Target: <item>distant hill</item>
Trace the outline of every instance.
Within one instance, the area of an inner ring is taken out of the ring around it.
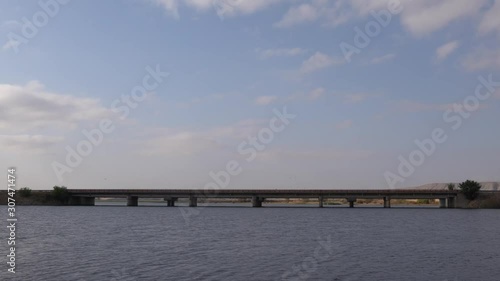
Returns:
[[[447,189],[447,187],[448,183],[430,183],[432,184],[427,184],[419,186],[414,187],[410,187],[407,189],[412,189],[433,190],[440,190]],[[480,182],[481,186],[482,186],[481,190],[486,191],[500,191],[500,182]],[[458,188],[458,184],[460,183],[455,183],[456,187],[457,190]]]

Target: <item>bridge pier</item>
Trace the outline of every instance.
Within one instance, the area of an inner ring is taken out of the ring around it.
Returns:
[[[197,197],[191,196],[189,199],[189,207],[197,207]]]
[[[319,200],[318,198],[319,202],[319,207],[322,208],[323,208],[324,200],[323,196],[319,196]]]
[[[69,205],[74,206],[95,206],[95,197],[83,197],[72,196],[69,200]]]
[[[95,197],[82,197],[82,205],[85,206],[95,206]]]
[[[383,198],[384,202],[384,208],[391,208],[391,198],[389,197],[385,197]]]
[[[257,196],[253,196],[252,199],[252,207],[262,207],[262,204],[264,200],[265,199]]]
[[[439,198],[439,208],[446,208],[446,204],[447,206],[446,201],[447,201],[446,198]]]
[[[138,196],[128,196],[127,199],[127,206],[138,206]]]
[[[349,203],[349,208],[354,208],[354,202],[358,201],[357,200],[356,198],[347,198],[347,200]]]
[[[447,200],[447,208],[455,208],[455,198],[453,197],[448,197]]]
[[[176,202],[178,198],[172,197],[167,197],[163,199],[166,201],[167,201],[167,207],[175,207],[175,202]]]

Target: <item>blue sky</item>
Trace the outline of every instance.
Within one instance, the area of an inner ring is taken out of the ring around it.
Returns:
[[[2,167],[15,166],[18,170],[18,184],[36,189],[47,189],[56,184],[76,188],[201,188],[215,180],[210,174],[225,171],[228,162],[236,161],[242,170],[219,188],[385,188],[412,186],[433,182],[458,182],[468,178],[480,181],[500,181],[499,129],[500,84],[481,90],[489,96],[480,100],[475,94],[481,78],[500,82],[500,1],[432,0],[373,1],[351,0],[326,1],[276,0],[132,0],[95,2],[94,1],[0,1],[0,162]],[[294,118],[266,144],[250,162],[238,149],[239,145],[267,129],[276,112],[286,109]],[[98,130],[101,120],[110,120],[114,128],[75,165],[67,164],[68,147],[76,151],[79,144],[88,140],[83,131]],[[123,115],[112,105],[125,105],[121,97],[129,95],[151,73],[147,69],[155,69],[168,74],[151,89]],[[437,127],[448,137],[427,155],[414,142],[430,138]],[[400,172],[401,157],[409,161],[410,155],[425,156],[414,161],[411,176]],[[341,47],[347,44],[360,51],[347,58]],[[356,44],[356,36],[369,36],[367,47]],[[386,24],[378,23],[375,15],[391,15]],[[373,36],[365,35],[369,26],[378,27]],[[477,106],[464,106],[463,101],[480,101]],[[30,25],[35,26],[36,32],[26,33]]]

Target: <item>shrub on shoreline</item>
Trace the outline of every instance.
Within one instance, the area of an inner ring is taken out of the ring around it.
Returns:
[[[18,191],[20,196],[23,197],[30,197],[32,193],[32,190],[28,187],[24,187],[22,188]]]
[[[492,197],[481,201],[479,206],[480,208],[489,209],[500,209],[500,195],[496,195]]]
[[[481,188],[481,184],[475,181],[467,180],[466,181],[459,184],[459,187],[462,192],[467,199],[471,201],[475,200],[477,197]]]
[[[62,203],[66,202],[69,198],[69,193],[66,187],[62,186],[61,187],[57,186],[54,186],[51,194],[53,198]]]

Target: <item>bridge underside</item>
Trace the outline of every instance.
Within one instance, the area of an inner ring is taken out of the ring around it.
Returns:
[[[127,198],[127,206],[138,206],[139,198],[162,198],[167,202],[167,206],[174,207],[176,201],[180,198],[184,198],[188,200],[188,207],[196,207],[198,204],[198,199],[212,199],[216,198],[229,199],[242,199],[251,200],[253,207],[261,207],[266,199],[318,199],[318,207],[323,207],[325,200],[332,199],[345,199],[349,202],[349,207],[353,207],[358,199],[382,199],[384,208],[391,208],[391,199],[422,199],[439,200],[439,208],[454,208],[456,199],[458,192],[454,191],[390,190],[320,190],[301,191],[291,190],[287,191],[283,190],[246,190],[230,191],[222,190],[218,191],[188,190],[70,190],[71,198],[69,204],[74,205],[91,206],[95,204],[95,197],[116,198]]]

